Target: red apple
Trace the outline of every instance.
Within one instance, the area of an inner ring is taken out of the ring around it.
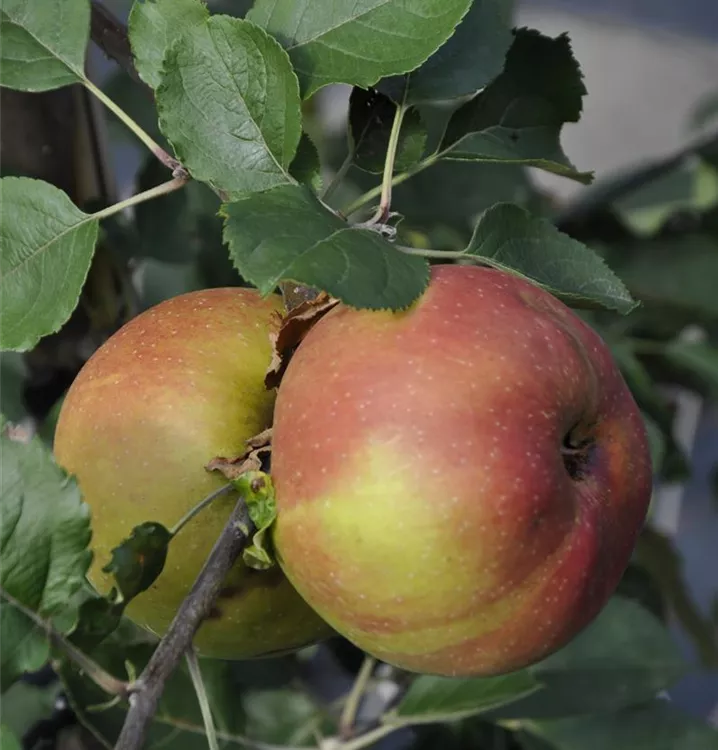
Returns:
[[[63,404],[54,442],[58,462],[75,475],[92,515],[94,561],[88,578],[101,592],[109,591],[113,580],[100,569],[110,560],[111,551],[143,521],[158,521],[169,528],[202,499],[227,481],[203,468],[213,456],[235,456],[245,451],[245,440],[270,426],[275,395],[264,388],[263,378],[272,354],[268,334],[278,326],[281,301],[277,296],[263,301],[255,291],[229,288],[190,293],[166,301],[130,321],[94,354],[74,381]],[[228,576],[211,617],[200,628],[194,642],[201,654],[223,658],[246,658],[300,647],[329,634],[329,628],[303,601],[277,567],[267,572],[252,571],[239,561]],[[170,544],[165,568],[152,587],[130,602],[127,613],[135,622],[162,636],[199,572],[237,499],[226,495],[218,499],[182,529]]]
[[[597,615],[619,582],[645,517],[651,492],[651,468],[644,427],[637,407],[602,339],[566,306],[536,285],[499,271],[467,266],[436,266],[427,292],[406,312],[359,311],[339,306],[317,323],[295,353],[280,387],[275,412],[272,471],[277,493],[278,519],[273,536],[283,569],[302,595],[337,631],[374,656],[406,670],[444,675],[489,675],[528,666],[564,645]]]

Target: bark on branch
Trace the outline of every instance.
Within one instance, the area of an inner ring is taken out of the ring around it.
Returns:
[[[224,579],[251,538],[253,528],[244,499],[240,498],[189,594],[180,607],[167,633],[161,641],[143,672],[133,685],[133,692],[129,699],[130,707],[121,733],[115,746],[115,750],[140,750],[143,746],[148,729],[155,713],[166,682],[179,664],[190,645],[195,634],[216,600]]]

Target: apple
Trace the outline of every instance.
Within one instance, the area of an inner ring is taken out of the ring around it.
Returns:
[[[644,426],[636,405],[603,340],[564,304],[536,285],[501,271],[478,267],[435,265],[427,291],[407,312],[363,311],[337,306],[314,326],[292,357],[279,389],[275,411],[272,468],[279,514],[273,536],[280,563],[297,590],[339,633],[370,654],[405,670],[448,676],[475,676],[502,673],[532,664],[566,644],[597,615],[619,583],[645,516],[651,493],[651,468]]]
[[[227,288],[195,292],[172,298],[137,316],[116,333],[91,357],[74,381],[63,404],[56,431],[55,452],[59,463],[75,475],[92,515],[94,560],[88,578],[100,592],[108,592],[114,581],[101,569],[110,559],[111,552],[140,522],[157,521],[169,528],[200,501],[227,481],[221,476],[204,468],[214,456],[235,456],[245,451],[245,441],[270,426],[275,394],[265,389],[263,379],[271,357],[269,333],[279,325],[281,298],[262,299],[254,290]],[[214,610],[198,631],[195,641],[199,654],[226,659],[248,658],[302,647],[331,633],[330,629],[302,600],[278,567],[261,572],[248,569],[240,560],[227,577]],[[236,496],[222,496],[186,525],[171,542],[165,567],[153,586],[130,602],[126,615],[160,637],[166,630],[201,569],[236,502]]]

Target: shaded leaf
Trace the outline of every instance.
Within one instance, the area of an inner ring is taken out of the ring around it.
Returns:
[[[145,522],[133,528],[131,535],[118,546],[112,550],[110,563],[103,567],[103,572],[112,574],[123,601],[126,602],[149,588],[163,570],[167,555],[168,546],[173,536],[163,525],[155,522]]]
[[[718,251],[716,243],[706,235],[689,234],[665,239],[655,239],[624,245],[615,246],[616,269],[634,296],[647,304],[675,309],[703,319],[718,319],[718,297],[715,293],[715,280],[718,276]]]
[[[601,257],[581,243],[560,232],[548,221],[533,217],[522,208],[509,204],[498,204],[485,212],[477,224],[474,234],[465,252],[469,255],[485,258],[490,265],[516,273],[535,282],[570,304],[595,307],[601,306],[624,313],[630,312],[637,305],[619,278],[610,270]]]
[[[382,173],[397,107],[390,98],[374,89],[368,91],[355,87],[352,91],[349,101],[349,125],[348,134],[350,151],[354,152],[354,162],[356,166],[371,173]],[[405,171],[421,159],[426,144],[427,134],[418,111],[410,108],[404,116],[400,133],[394,167],[395,172]]]
[[[540,684],[526,670],[493,677],[470,679],[462,679],[427,676],[419,676],[411,684],[407,693],[395,711],[388,718],[388,723],[407,724],[453,721],[477,714],[524,697],[540,688]]]
[[[287,689],[275,690],[251,691],[244,695],[242,703],[246,716],[245,734],[255,741],[291,746],[308,743],[311,747],[314,738],[313,729],[319,722],[319,713],[310,696],[305,692]]]
[[[36,437],[26,444],[12,440],[4,430],[0,438],[0,505],[2,512],[2,525],[0,529],[0,587],[22,605],[45,619],[53,619],[60,630],[65,633],[73,623],[74,613],[71,598],[82,585],[92,557],[87,548],[90,538],[89,509],[82,501],[77,485],[56,465],[40,440]],[[3,600],[0,610],[0,636],[3,645],[0,662],[3,686],[11,684],[23,671],[38,669],[49,654],[47,640],[20,610]]]
[[[19,740],[9,727],[4,724],[0,725],[0,747],[4,750],[21,750],[21,746]]]
[[[4,691],[26,672],[34,672],[41,668],[48,660],[50,653],[50,646],[46,637],[34,627],[33,623],[19,610],[6,601],[0,601],[0,636],[4,645],[0,653],[0,677]]]
[[[136,227],[139,237],[132,249],[132,257],[149,257],[169,263],[184,263],[197,257],[202,250],[206,238],[200,230],[200,219],[204,216],[212,216],[211,209],[219,209],[219,202],[207,186],[196,181],[191,181],[183,188],[138,205],[134,209]],[[152,155],[147,161],[138,178],[137,192],[145,191],[167,180],[167,168]]]
[[[0,257],[0,348],[22,351],[32,348],[40,338],[56,331],[67,321],[75,307],[90,266],[98,231],[98,221],[75,206],[64,192],[42,180],[9,177],[1,179],[3,213],[0,235],[4,251]]]
[[[314,723],[310,719],[317,713],[306,693],[279,687],[288,684],[296,675],[295,659],[288,657],[235,662],[213,659],[200,659],[202,674],[222,750],[245,746],[247,741],[312,745]],[[157,712],[151,724],[145,746],[149,750],[162,747],[174,750],[206,750],[208,746],[201,715],[195,693],[184,660],[167,682]],[[82,722],[110,746],[114,745],[127,714],[127,705],[122,703],[100,712],[86,710],[92,706],[105,702],[108,696],[70,664],[64,662],[60,673],[70,701]],[[90,650],[89,656],[118,679],[128,679],[126,660],[136,675],[140,673],[151,655],[156,643],[154,638],[124,618],[119,628],[98,646]]]
[[[322,205],[308,190],[300,186],[281,186],[260,195],[251,196],[225,206],[226,219],[224,237],[230,248],[231,257],[241,274],[264,294],[270,293],[281,280],[290,280],[318,288],[354,307],[377,309],[399,309],[407,307],[421,294],[428,284],[428,266],[423,259],[408,256],[397,250],[373,230],[352,228]]]
[[[56,681],[48,685],[34,685],[24,681],[19,681],[2,692],[2,706],[3,724],[18,737],[23,737],[27,731],[31,731],[38,723],[49,717],[53,712],[60,688]],[[0,749],[5,750],[4,736],[0,733]]]
[[[514,39],[505,61],[503,72],[476,97],[459,108],[450,119],[441,147],[444,158],[518,163],[539,168],[586,183],[591,181],[592,173],[578,172],[561,150],[560,133],[564,123],[578,121],[582,107],[582,99],[586,92],[579,67],[574,58],[566,34],[552,39],[532,30],[521,29],[514,32]]]
[[[297,149],[296,154],[289,168],[290,175],[298,182],[309,186],[317,193],[322,187],[321,165],[319,153],[315,144],[306,133],[302,133]]]
[[[161,83],[162,64],[165,54],[174,41],[191,28],[202,24],[210,16],[205,4],[199,0],[135,0],[129,16],[129,36],[136,68],[141,78],[154,89]]]
[[[301,132],[301,113],[297,80],[286,53],[277,42],[262,30],[247,21],[223,16],[213,16],[204,24],[194,27],[174,42],[167,53],[162,81],[157,90],[157,103],[161,129],[171,142],[180,160],[197,180],[204,181],[234,197],[294,181],[287,171],[295,155]]]
[[[443,100],[461,97],[474,93],[494,79],[502,70],[506,53],[513,39],[511,32],[513,11],[513,0],[474,0],[470,8],[450,38],[424,63],[408,75],[388,78],[379,84],[379,89],[399,102],[403,95],[407,103],[415,103],[432,100]]]
[[[686,672],[686,665],[669,633],[655,617],[633,601],[615,595],[595,621],[564,648],[528,670],[544,688],[529,696],[490,713],[491,718],[549,718],[613,711],[648,700],[678,680]]]
[[[305,99],[318,89],[330,83],[346,83],[364,87],[373,86],[380,78],[410,71],[427,59],[450,35],[470,5],[470,0],[414,0],[409,4],[401,0],[364,0],[360,3],[349,0],[298,0],[290,5],[271,0],[258,0],[246,17],[275,36],[288,51],[301,82]]]
[[[150,725],[145,747],[149,749],[169,746],[174,750],[206,750],[207,742],[197,698],[185,666],[184,661],[166,683],[155,718]],[[64,662],[61,666],[60,673],[69,701],[83,723],[112,747],[115,743],[127,714],[127,706],[124,702],[101,711],[91,711],[87,709],[106,702],[108,696],[70,663]],[[119,628],[98,646],[90,650],[88,655],[110,673],[119,679],[128,680],[128,666],[136,674],[140,674],[154,650],[156,640],[124,618]],[[230,736],[241,729],[244,723],[244,712],[238,702],[231,675],[231,663],[212,659],[200,659],[202,674],[223,748],[236,747],[236,743],[224,741],[225,733]]]
[[[527,728],[549,743],[555,750],[605,750],[609,748],[613,750],[715,750],[718,746],[718,732],[703,722],[679,711],[664,701],[656,700],[645,705],[608,715],[601,715],[531,723]]]
[[[683,341],[674,341],[665,348],[663,354],[667,359],[680,367],[688,370],[697,376],[701,381],[705,383],[714,396],[718,399],[718,350],[709,344],[701,343],[691,343]]]
[[[74,83],[84,78],[84,59],[90,31],[90,7],[87,0],[3,0],[0,18],[0,85],[19,90],[36,92],[50,90]]]
[[[703,614],[691,595],[683,570],[683,562],[680,554],[669,538],[653,528],[646,527],[639,538],[635,553],[636,560],[650,575],[660,587],[661,593],[668,603],[673,614],[693,641],[700,657],[702,664],[708,668],[718,668],[718,637],[710,618]]]
[[[108,598],[93,595],[88,592],[88,597],[80,604],[78,621],[70,636],[69,640],[84,652],[89,652],[95,648],[119,626],[124,609],[125,603],[112,601]]]
[[[10,421],[18,422],[28,414],[24,403],[23,396],[24,385],[27,375],[27,369],[22,354],[11,352],[4,352],[0,358],[0,412]]]

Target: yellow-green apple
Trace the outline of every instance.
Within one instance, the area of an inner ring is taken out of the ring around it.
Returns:
[[[541,659],[566,643],[595,617],[620,581],[646,513],[651,491],[651,469],[644,427],[637,407],[602,339],[564,304],[534,284],[500,271],[473,266],[434,266],[430,286],[407,312],[361,311],[338,306],[318,322],[298,348],[280,385],[275,411],[272,469],[279,508],[274,540],[283,569],[305,599],[342,635],[376,657],[411,671],[447,675],[487,675],[513,670]]]
[[[59,463],[75,475],[92,515],[94,560],[88,578],[101,591],[108,592],[113,582],[101,569],[110,559],[111,551],[143,521],[158,521],[169,528],[206,496],[226,483],[224,478],[203,468],[214,456],[235,456],[245,451],[245,440],[270,426],[275,394],[265,389],[263,379],[271,357],[269,333],[279,325],[280,297],[263,300],[254,290],[227,288],[188,293],[166,301],[134,318],[107,341],[84,366],[68,392],[58,422],[54,449]],[[247,658],[301,647],[330,633],[328,626],[305,604],[278,568],[260,572],[248,569],[240,560],[227,577],[210,618],[200,628],[194,642],[201,654],[221,658]],[[170,543],[165,567],[153,586],[129,603],[127,614],[133,621],[162,636],[197,576],[237,499],[224,495],[188,523]]]

